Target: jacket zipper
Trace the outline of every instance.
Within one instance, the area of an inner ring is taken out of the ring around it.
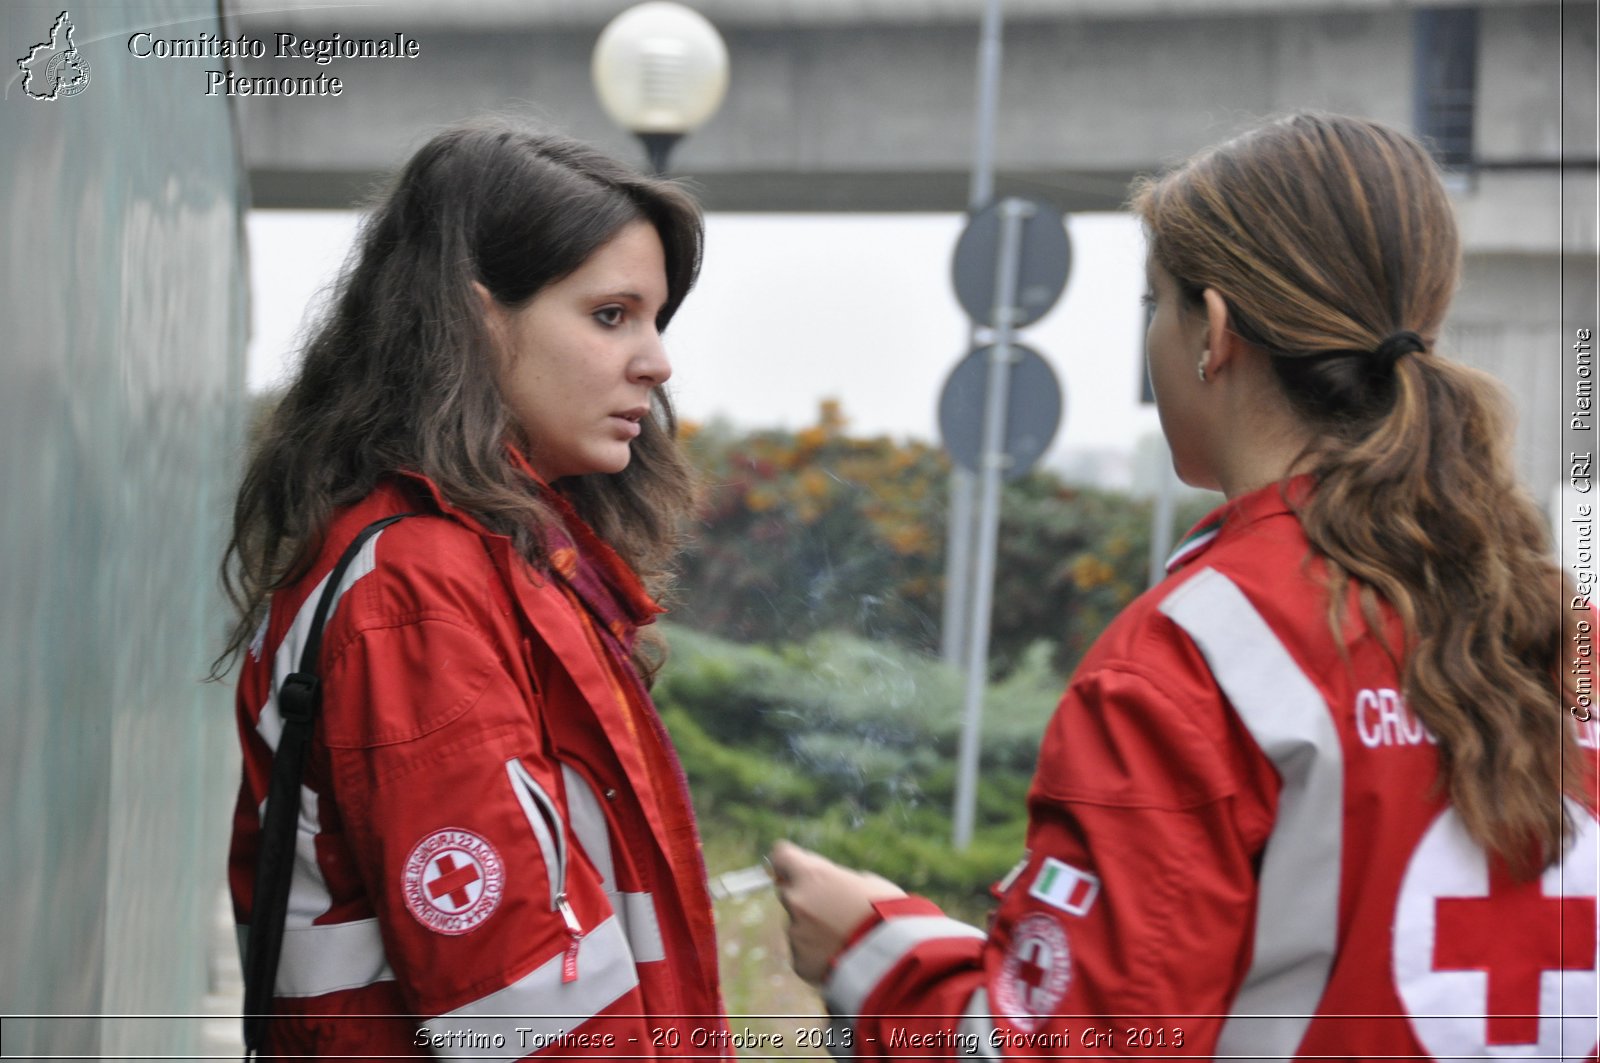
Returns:
[[[561,915],[569,936],[569,943],[562,960],[562,983],[576,982],[578,975],[578,954],[584,931],[568,900],[565,887],[567,856],[565,828],[555,802],[518,759],[511,759],[507,766],[521,803],[550,866],[551,909]],[[552,861],[551,847],[555,850]]]

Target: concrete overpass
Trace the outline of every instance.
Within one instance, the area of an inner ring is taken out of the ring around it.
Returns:
[[[1414,12],[1442,5],[1373,0],[1008,0],[998,157],[1000,190],[1044,195],[1069,210],[1116,209],[1132,174],[1210,143],[1253,116],[1306,107],[1365,114],[1407,127],[1413,122]],[[695,5],[724,32],[731,57],[730,95],[718,116],[679,147],[673,169],[695,179],[710,210],[961,210],[965,205],[972,139],[977,28],[983,0],[703,0]],[[285,7],[277,0],[240,5],[239,26],[252,35],[287,29],[305,36],[407,34],[419,40],[418,61],[337,61],[346,90],[339,99],[241,99],[247,157],[259,206],[345,205],[403,157],[429,127],[488,110],[530,111],[613,152],[634,155],[638,149],[601,111],[590,84],[588,60],[598,31],[628,0],[497,0],[469,5],[401,0],[370,6]],[[1486,182],[1509,189],[1558,166],[1564,125],[1589,129],[1588,143],[1566,145],[1569,157],[1593,165],[1592,117],[1562,109],[1561,63],[1594,66],[1593,7],[1536,0],[1501,0],[1481,6],[1477,155]],[[306,61],[269,59],[238,62],[240,74],[269,77],[308,73]]]
[[[996,190],[1045,198],[1070,211],[1117,209],[1133,175],[1181,157],[1262,115],[1303,107],[1359,113],[1413,130],[1438,62],[1427,21],[1452,8],[1426,0],[1007,0]],[[977,30],[984,0],[691,0],[723,31],[731,56],[730,93],[721,111],[674,154],[673,169],[693,182],[709,210],[731,211],[956,211],[965,208],[973,133]],[[1521,414],[1518,439],[1524,475],[1544,495],[1562,478],[1565,337],[1596,322],[1596,5],[1552,0],[1485,0],[1475,6],[1475,37],[1463,55],[1470,93],[1463,103],[1470,161],[1455,189],[1468,252],[1465,290],[1453,319],[1453,349],[1514,385]],[[274,32],[377,37],[402,32],[420,43],[416,60],[340,60],[327,67],[269,56],[235,63],[241,76],[283,76],[336,71],[346,86],[340,98],[237,98],[255,204],[267,207],[342,207],[354,204],[436,126],[492,109],[532,113],[617,154],[642,159],[639,147],[603,115],[589,82],[589,57],[599,29],[630,0],[483,0],[471,5],[405,0],[362,6],[315,6],[312,0],[251,0],[231,6],[233,31],[269,38]]]

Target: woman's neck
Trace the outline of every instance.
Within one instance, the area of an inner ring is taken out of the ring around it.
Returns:
[[[1280,395],[1273,394],[1268,401],[1252,404],[1233,418],[1217,457],[1216,469],[1219,488],[1229,500],[1310,469],[1308,453],[1315,434],[1291,411]]]

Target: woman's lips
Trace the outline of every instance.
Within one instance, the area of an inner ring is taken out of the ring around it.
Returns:
[[[617,412],[610,415],[611,419],[618,425],[628,439],[636,438],[641,432],[641,421],[648,412],[647,408],[641,407],[634,409]]]

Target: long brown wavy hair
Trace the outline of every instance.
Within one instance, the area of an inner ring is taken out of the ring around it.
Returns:
[[[212,674],[223,675],[264,616],[270,594],[301,579],[317,555],[330,518],[400,470],[417,470],[431,479],[449,501],[512,539],[520,554],[539,566],[545,562],[542,529],[555,518],[536,485],[517,468],[506,449],[514,428],[495,382],[493,348],[472,283],[477,280],[506,308],[521,307],[545,286],[571,273],[628,222],[652,222],[664,247],[668,296],[656,323],[664,329],[698,276],[703,242],[702,216],[692,197],[670,182],[647,177],[572,139],[496,118],[448,128],[416,152],[371,210],[325,316],[304,349],[298,375],[258,432],[235,503],[232,536],[222,563],[223,583],[239,615]],[[657,387],[625,471],[566,478],[555,489],[659,593],[692,495],[690,472],[675,443],[676,418],[666,393]],[[635,660],[647,676],[659,661],[659,646],[645,639]]]
[[[1508,451],[1508,404],[1493,378],[1445,359],[1434,346],[1458,281],[1461,257],[1456,223],[1437,169],[1420,143],[1375,121],[1300,113],[1255,129],[1135,188],[1132,205],[1147,225],[1151,254],[1192,302],[1208,287],[1223,295],[1235,333],[1268,354],[1284,394],[1315,432],[1297,467],[1310,468],[1318,485],[1299,513],[1306,533],[1331,575],[1330,625],[1338,638],[1352,582],[1368,627],[1381,638],[1378,598],[1392,605],[1404,624],[1403,692],[1410,708],[1438,740],[1442,784],[1473,838],[1527,875],[1557,859],[1573,829],[1561,795],[1578,795],[1583,763],[1558,695],[1574,693],[1562,667],[1564,583],[1538,509],[1517,482]],[[1390,338],[1403,331],[1417,335],[1396,347]]]

